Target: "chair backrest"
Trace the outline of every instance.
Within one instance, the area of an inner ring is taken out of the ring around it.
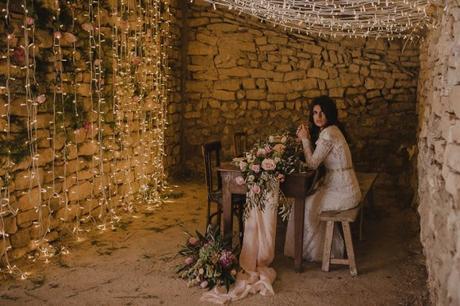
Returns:
[[[238,132],[234,134],[233,141],[233,151],[234,157],[242,157],[245,152],[247,151],[247,136],[245,132]]]
[[[217,169],[220,165],[220,161],[221,141],[213,141],[215,142],[210,142],[202,145],[202,151],[204,159],[205,169],[205,176],[208,192],[208,193],[216,191],[222,189],[222,183],[220,175],[217,173]]]

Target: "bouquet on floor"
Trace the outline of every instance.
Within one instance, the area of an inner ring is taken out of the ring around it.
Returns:
[[[247,217],[250,210],[256,208],[264,211],[266,202],[268,204],[267,197],[277,189],[278,184],[284,182],[286,175],[290,174],[296,171],[301,163],[301,158],[303,154],[302,147],[291,134],[286,133],[282,135],[275,135],[269,136],[267,140],[259,142],[242,157],[233,159],[233,163],[241,169],[242,175],[235,179],[236,183],[240,185],[246,184],[248,190],[246,194],[245,217]],[[289,214],[290,206],[282,194],[279,202],[280,214],[285,218]]]
[[[218,227],[209,226],[205,235],[203,235],[197,231],[195,236],[186,232],[188,237],[186,242],[179,251],[179,255],[184,256],[184,263],[179,265],[176,271],[181,278],[188,280],[188,286],[198,286],[211,289],[215,286],[225,286],[228,290],[230,285],[234,283],[239,267],[236,250],[232,250],[226,245],[221,237],[220,232]]]

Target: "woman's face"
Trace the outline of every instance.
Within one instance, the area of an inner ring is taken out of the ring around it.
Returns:
[[[325,127],[327,123],[327,119],[325,115],[321,109],[321,106],[319,105],[314,105],[313,110],[313,120],[315,125],[320,128],[324,128]]]

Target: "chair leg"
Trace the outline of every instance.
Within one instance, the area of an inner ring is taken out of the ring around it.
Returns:
[[[207,212],[206,225],[205,232],[206,232],[208,228],[210,223],[211,223],[211,215],[210,206],[210,202],[208,199]]]
[[[347,254],[350,270],[350,272],[352,276],[356,276],[358,274],[356,265],[355,258],[351,233],[349,222],[342,222],[342,225],[344,233],[344,237]]]
[[[329,272],[330,262],[332,244],[334,225],[334,221],[327,221],[326,225],[326,229],[324,245],[322,263],[322,271]]]
[[[359,240],[362,241],[363,239],[363,227],[364,211],[364,205],[361,205],[360,210],[360,215],[359,232]]]

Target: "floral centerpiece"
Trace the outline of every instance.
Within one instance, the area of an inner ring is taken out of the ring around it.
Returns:
[[[229,286],[235,282],[235,277],[239,268],[236,251],[229,248],[223,241],[218,227],[209,226],[205,235],[200,234],[197,230],[196,237],[187,232],[188,239],[178,254],[184,257],[184,262],[177,267],[177,272],[181,278],[188,280],[188,286],[199,286],[202,288],[212,288],[217,285],[220,286],[225,286],[228,291]]]
[[[252,208],[256,207],[261,210],[265,209],[265,205],[269,193],[275,190],[278,184],[284,182],[286,175],[293,173],[299,165],[302,152],[300,145],[293,136],[286,133],[282,135],[269,136],[266,141],[256,143],[256,145],[242,157],[233,159],[233,163],[241,169],[243,175],[236,178],[236,183],[240,185],[246,184],[248,188],[246,196],[245,215],[247,218],[248,213]],[[288,201],[279,201],[283,217],[287,216],[289,212],[289,207],[286,207]]]

